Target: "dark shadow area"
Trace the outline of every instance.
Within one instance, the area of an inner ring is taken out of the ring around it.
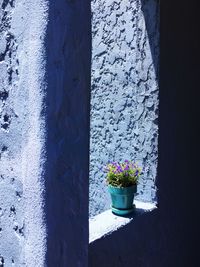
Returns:
[[[140,215],[150,212],[150,211],[139,208],[135,208],[135,209],[132,213],[125,215],[117,215],[114,213],[112,213],[116,216],[121,217],[132,219],[133,219]]]
[[[46,143],[47,150],[46,179],[45,205],[47,232],[47,251],[46,258],[48,267],[87,266],[88,236],[88,193],[89,185],[88,180],[89,172],[88,168],[89,164],[89,114],[90,92],[91,28],[90,1],[49,0],[49,19],[46,40],[47,71],[46,80],[47,84],[46,101],[47,138]]]
[[[159,9],[160,7],[159,0],[139,0],[141,3],[141,9],[142,9],[145,21],[145,25],[148,37],[149,45],[150,45],[151,53],[155,71],[156,73],[156,78],[159,79],[159,62],[160,44],[160,40],[159,35],[160,37],[160,31],[159,27],[160,23],[160,19],[159,15],[160,15]]]
[[[175,242],[171,242],[172,238],[178,235],[176,227],[172,227],[169,223],[171,219],[167,219],[166,221],[162,221],[161,215],[159,213],[157,209],[151,212],[135,218],[132,222],[115,232],[111,235],[96,241],[91,244],[89,252],[89,266],[121,267],[128,266],[134,266],[141,267],[152,266],[167,267],[188,266],[185,261],[185,257],[182,253],[184,250],[184,238],[180,239],[180,238]],[[180,225],[179,233],[181,233],[182,228]]]
[[[198,214],[199,206],[198,194],[199,182],[199,174],[198,167],[199,155],[198,142],[199,138],[198,133],[199,109],[197,89],[199,84],[198,79],[200,71],[199,64],[199,45],[197,39],[196,32],[198,32],[197,13],[198,8],[194,5],[182,4],[172,1],[163,1],[160,5],[160,37],[160,68],[159,117],[159,153],[157,186],[158,190],[158,209],[138,217],[128,225],[108,236],[91,244],[89,252],[89,267],[123,267],[125,266],[130,267],[134,266],[139,267],[178,267],[199,266],[198,248],[199,238],[199,218]]]

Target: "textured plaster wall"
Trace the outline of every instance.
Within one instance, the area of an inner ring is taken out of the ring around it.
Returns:
[[[159,37],[159,28],[158,0],[128,0],[124,1],[112,0],[92,0],[92,60],[91,115],[90,166],[90,217],[109,208],[110,202],[110,197],[106,191],[105,180],[105,174],[102,169],[108,161],[120,161],[126,159],[130,159],[136,161],[144,169],[139,182],[137,199],[148,201],[156,201],[156,189],[155,182],[157,170],[158,114],[158,77]]]
[[[43,220],[43,213],[42,209],[43,201],[42,192],[44,189],[41,172],[43,163],[42,157],[44,140],[43,135],[44,133],[43,120],[40,114],[42,107],[42,102],[44,87],[42,80],[44,75],[42,57],[42,42],[46,24],[45,5],[45,1],[26,1],[4,0],[0,2],[0,115],[0,266],[42,266],[44,261],[45,247],[45,238],[46,232]]]
[[[104,266],[115,267],[178,267],[199,266],[199,230],[200,220],[198,212],[199,208],[199,169],[194,166],[199,166],[199,151],[198,147],[199,141],[199,96],[198,92],[199,76],[199,60],[196,59],[199,54],[199,42],[196,37],[196,33],[199,29],[198,18],[199,11],[196,5],[188,6],[185,1],[180,13],[180,3],[168,0],[170,1],[160,1],[161,24],[160,22],[161,44],[160,48],[161,54],[160,66],[159,105],[159,135],[158,158],[158,174],[156,182],[157,188],[158,208],[150,212],[137,217],[129,224],[108,236],[90,244],[90,256],[89,267],[100,267]]]
[[[62,0],[55,1],[35,0],[5,0],[0,2],[0,147],[0,266],[10,267],[14,266],[18,267],[25,266],[29,267],[56,266],[62,267],[71,266],[83,267],[87,266],[88,236],[88,194],[89,188],[88,181],[89,169],[89,109],[90,87],[90,4],[88,0],[82,3]]]

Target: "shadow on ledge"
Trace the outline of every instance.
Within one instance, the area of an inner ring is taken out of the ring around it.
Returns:
[[[137,208],[130,214],[129,214],[122,216],[115,215],[110,209],[89,219],[89,242],[91,243],[97,240],[102,238],[107,235],[111,235],[114,231],[116,231],[120,228],[129,223],[133,220],[138,216],[143,214],[147,212],[150,212],[157,207],[152,203],[146,203],[138,201],[137,200],[137,204],[135,204],[139,207]]]
[[[138,216],[148,212],[151,212],[151,210],[147,210],[140,208],[135,208],[135,209],[132,213],[124,215],[115,215],[113,212],[113,215],[118,216],[124,218],[134,219],[135,218]]]
[[[178,267],[189,266],[187,262],[185,251],[184,236],[182,235],[183,227],[177,228],[177,224],[173,225],[173,222],[171,218],[166,218],[162,217],[158,209],[154,209],[152,212],[146,212],[139,210],[137,215],[143,215],[141,216],[129,216],[132,220],[127,224],[116,231],[91,243],[89,247],[89,267],[123,267],[125,266],[130,267],[134,266],[139,267]]]

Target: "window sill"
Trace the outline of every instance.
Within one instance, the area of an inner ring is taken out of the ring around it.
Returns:
[[[149,212],[156,208],[156,203],[150,203],[138,201],[135,200],[134,203],[136,205],[136,209],[134,213],[128,216],[124,217],[118,216],[113,214],[111,210],[108,210],[89,219],[89,243],[91,243],[98,239],[110,234],[125,225],[129,223],[137,216],[142,214],[146,212]]]

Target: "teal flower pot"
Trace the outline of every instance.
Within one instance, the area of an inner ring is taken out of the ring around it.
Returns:
[[[134,195],[137,191],[137,185],[135,185],[128,187],[116,187],[109,185],[108,186],[108,190],[111,196],[112,204],[112,212],[118,215],[125,215],[133,212],[135,206],[133,205]]]

